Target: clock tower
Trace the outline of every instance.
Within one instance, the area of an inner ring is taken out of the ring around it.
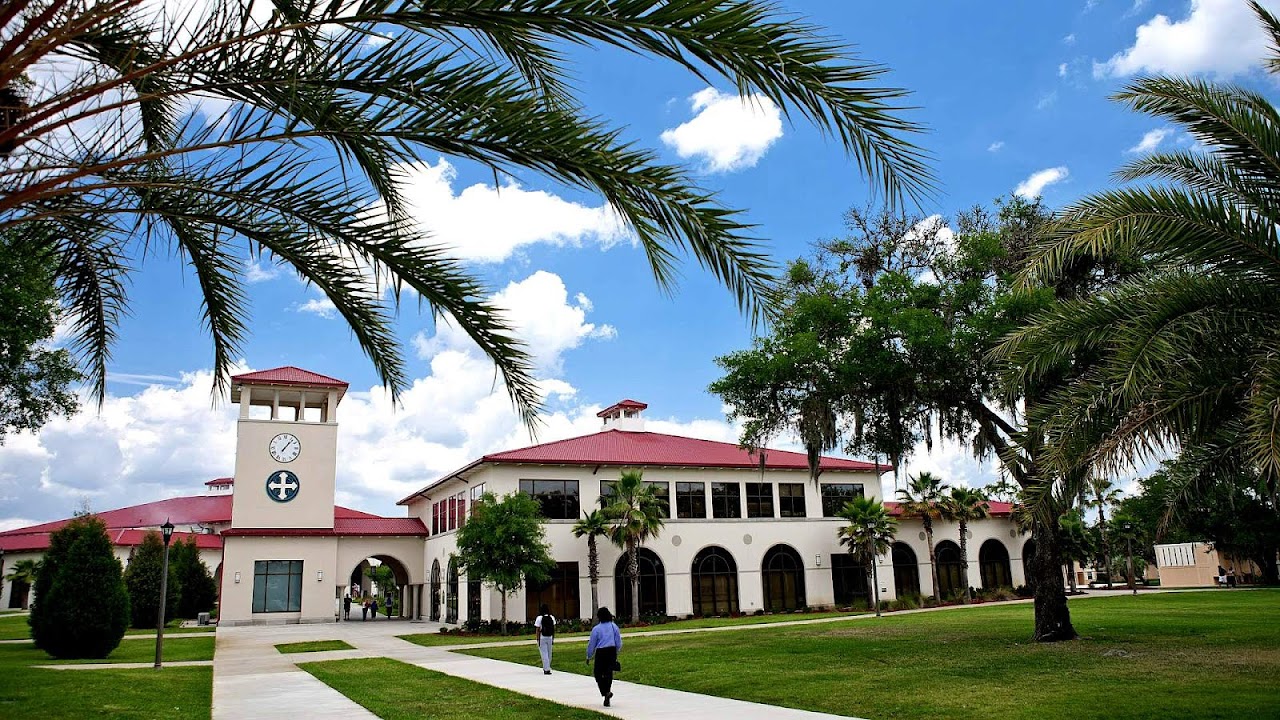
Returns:
[[[334,524],[337,424],[337,407],[348,386],[346,382],[291,366],[233,376],[230,399],[239,405],[231,529],[332,529]]]

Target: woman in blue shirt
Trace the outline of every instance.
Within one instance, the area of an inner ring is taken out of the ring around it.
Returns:
[[[607,608],[601,607],[598,612],[598,624],[592,629],[587,648],[587,662],[590,663],[594,656],[594,666],[593,673],[606,708],[610,706],[610,701],[613,696],[611,689],[615,669],[617,665],[617,656],[622,644],[619,627],[613,622],[613,616]]]

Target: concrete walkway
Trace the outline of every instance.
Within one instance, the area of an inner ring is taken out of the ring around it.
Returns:
[[[650,720],[685,718],[733,718],[737,720],[815,720],[841,717],[686,692],[615,680],[613,707],[604,708],[592,678],[560,671],[548,677],[535,667],[453,653],[442,647],[423,647],[399,639],[396,635],[437,632],[440,624],[397,621],[357,622],[331,624],[219,628],[214,667],[212,720],[252,717],[296,719],[300,708],[305,708],[308,720],[375,718],[366,710],[296,667],[295,663],[325,660],[382,657],[390,658],[460,678],[567,705],[595,710],[614,717]],[[280,643],[335,639],[346,641],[357,649],[312,653],[280,654],[273,646]],[[537,655],[531,638],[513,643],[528,645],[532,657]],[[580,644],[562,650],[577,655],[584,653]]]

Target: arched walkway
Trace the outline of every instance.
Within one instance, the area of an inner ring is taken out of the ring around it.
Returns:
[[[458,620],[459,598],[459,572],[456,558],[450,558],[448,565],[446,580],[446,604],[445,623],[456,624]]]
[[[394,556],[378,554],[366,557],[357,564],[350,574],[347,586],[338,588],[338,601],[343,600],[345,595],[351,597],[351,616],[347,619],[358,619],[365,615],[360,611],[364,599],[376,599],[379,605],[378,617],[387,617],[389,608],[391,617],[411,618],[418,613],[415,607],[419,593],[415,589],[420,586],[410,585],[410,575],[404,564]]]
[[[441,581],[441,569],[438,559],[433,561],[430,577],[430,592],[429,619],[432,621],[440,621]]]
[[[666,616],[666,607],[665,568],[659,556],[651,550],[642,547],[638,549],[637,560],[639,568],[640,611],[641,617],[657,615]],[[614,570],[615,599],[617,604],[615,615],[629,620],[632,606],[630,578],[627,573],[627,557],[625,553],[619,558]]]
[[[902,542],[895,542],[892,546],[891,554],[894,576],[896,598],[901,598],[908,595],[917,595],[921,594],[919,566],[917,556],[910,546]]]
[[[943,541],[937,545],[935,553],[935,561],[937,565],[938,581],[939,586],[936,590],[935,595],[939,601],[946,601],[952,599],[965,590],[963,582],[963,564],[959,547],[956,543],[949,541]]]
[[[764,597],[764,609],[768,612],[793,611],[804,608],[806,603],[803,560],[793,547],[783,544],[772,546],[766,553],[761,566]]]
[[[1009,555],[1003,543],[993,538],[984,542],[980,548],[979,560],[982,584],[983,589],[993,589],[1001,587],[1012,587],[1012,580]]]
[[[698,553],[694,558],[691,569],[693,610],[694,614],[700,616],[710,616],[729,615],[739,611],[738,575],[736,564],[731,554],[723,548],[716,546],[709,546]]]

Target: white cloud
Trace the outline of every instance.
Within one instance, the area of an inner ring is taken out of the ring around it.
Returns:
[[[617,332],[613,325],[586,323],[586,314],[592,310],[592,303],[584,294],[578,293],[571,305],[566,287],[559,276],[545,271],[538,271],[524,280],[511,283],[492,297],[492,303],[501,310],[506,320],[526,346],[541,376],[556,376],[561,373],[563,354],[590,339],[607,340],[616,337]],[[449,320],[439,322],[435,336],[418,335],[413,340],[420,357],[429,358],[447,350],[458,351],[479,359],[480,351],[466,334]]]
[[[1137,15],[1147,4],[1149,0],[1134,0],[1130,8],[1122,17],[1127,18]]]
[[[526,190],[512,180],[500,187],[476,184],[455,193],[456,169],[443,157],[435,164],[404,165],[396,169],[403,183],[403,194],[413,217],[418,218],[422,228],[431,235],[432,241],[450,247],[457,258],[470,261],[497,262],[505,260],[522,247],[537,244],[560,246],[581,246],[590,242],[607,249],[621,242],[630,242],[634,239],[621,217],[608,205],[586,206],[543,191]]]
[[[337,318],[336,307],[332,301],[327,298],[312,298],[303,303],[296,305],[294,309],[297,312],[309,313],[314,314],[326,319],[333,319]]]
[[[1156,149],[1173,131],[1168,128],[1158,128],[1145,133],[1140,141],[1134,146],[1127,149],[1126,153],[1146,153]]]
[[[1058,69],[1058,73],[1059,77],[1066,77],[1068,72],[1068,64],[1064,62],[1059,64]]]
[[[1024,180],[1014,190],[1015,194],[1031,199],[1038,197],[1042,194],[1044,188],[1048,186],[1059,182],[1067,178],[1069,174],[1068,168],[1064,166],[1058,166],[1037,171]]]
[[[1189,15],[1175,21],[1164,15],[1156,15],[1137,29],[1135,44],[1104,62],[1094,62],[1094,77],[1123,77],[1141,73],[1160,73],[1179,74],[1206,73],[1222,77],[1240,74],[1259,64],[1268,49],[1266,36],[1248,4],[1240,0],[1191,0]],[[1280,4],[1273,0],[1262,4],[1274,11]],[[1133,13],[1140,8],[1136,3]]]
[[[994,153],[1000,151],[1004,147],[1005,143],[1004,141],[995,141],[990,144],[987,149],[989,153],[990,152]]]
[[[1043,110],[1049,107],[1055,103],[1057,99],[1057,92],[1054,90],[1040,96],[1035,106],[1035,110]]]
[[[268,281],[274,279],[280,275],[280,271],[279,267],[269,263],[265,263],[260,259],[252,260],[248,263],[245,276],[246,282],[251,284]]]
[[[1062,40],[1064,44],[1069,46],[1074,45],[1076,41],[1076,37],[1074,33],[1065,36]]]
[[[661,134],[662,142],[675,149],[681,158],[699,158],[703,163],[703,170],[709,172],[728,172],[754,166],[773,143],[783,136],[783,129],[780,109],[767,97],[757,94],[746,97],[721,92],[710,86],[690,97],[694,118]]]

